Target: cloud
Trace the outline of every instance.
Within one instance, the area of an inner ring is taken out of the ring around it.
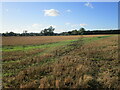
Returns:
[[[87,26],[87,24],[80,24],[81,27]]]
[[[74,28],[78,27],[78,24],[75,24],[71,25],[72,28]]]
[[[55,25],[48,25],[51,26],[54,28],[58,27]]]
[[[32,24],[32,27],[35,27],[39,25],[40,24]]]
[[[44,15],[47,16],[59,16],[60,14],[58,10],[52,9],[48,9],[50,10],[44,10]]]
[[[68,22],[64,24],[67,26],[71,24],[71,23]]]
[[[93,6],[90,2],[86,2],[88,3],[85,3],[85,6],[92,8],[93,8]]]
[[[54,28],[58,27],[55,25],[47,25],[43,27],[43,29],[48,28],[51,26]]]
[[[71,26],[69,27],[75,28],[79,26],[79,24],[73,24],[68,22],[64,24],[67,26]]]
[[[0,30],[0,33],[4,33],[8,31],[9,33],[11,30],[16,33],[21,33],[25,30],[27,30],[30,34],[30,32],[34,32],[38,33],[42,31],[40,30],[44,30],[45,28],[49,28],[51,26],[56,29],[54,30],[58,30],[56,28],[60,29],[59,28],[58,25],[48,24],[34,23],[33,24],[29,24],[29,25],[26,24],[22,25],[24,24],[17,25],[19,24],[15,25],[5,25],[4,23],[2,30],[1,32]]]
[[[42,30],[46,28],[49,28],[51,26],[54,28],[58,27],[56,25],[48,24],[44,25],[46,24],[40,24],[34,23],[36,24],[32,24],[31,27],[27,28],[35,31],[37,31]]]
[[[32,27],[41,27],[43,25],[41,24],[32,24]]]
[[[67,10],[65,11],[67,12],[73,12],[69,9]]]

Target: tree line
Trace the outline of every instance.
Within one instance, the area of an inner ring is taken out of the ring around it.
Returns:
[[[27,30],[24,30],[23,33],[15,33],[11,31],[12,32],[1,33],[2,36],[52,36],[67,35],[90,35],[105,34],[120,34],[120,30],[119,29],[117,30],[98,30],[88,31],[90,30],[86,31],[85,28],[81,28],[78,30],[76,29],[71,31],[59,33],[54,33],[55,27],[54,29],[51,25],[49,28],[45,28],[43,31],[42,29],[40,33],[27,33]]]

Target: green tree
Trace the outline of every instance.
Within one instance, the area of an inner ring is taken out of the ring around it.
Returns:
[[[53,35],[54,33],[55,27],[54,29],[51,25],[48,29],[49,35]]]
[[[70,32],[72,33],[70,34],[74,35],[78,35],[78,31],[76,30],[74,30]]]
[[[41,35],[50,36],[54,35],[54,33],[55,27],[54,29],[51,25],[50,27],[41,31]]]
[[[85,33],[85,29],[84,28],[80,28],[79,30],[79,34],[83,35]]]

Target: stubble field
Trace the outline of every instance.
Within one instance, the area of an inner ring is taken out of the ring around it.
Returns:
[[[3,37],[3,46],[2,50],[3,64],[2,69],[3,67],[3,88],[89,88],[120,88],[119,81],[120,69],[118,55],[118,35],[88,35],[84,36],[53,36],[31,37]]]
[[[55,42],[68,40],[72,40],[80,38],[82,36],[80,35],[75,35],[77,36],[73,35],[75,36],[22,36],[24,37],[18,36],[6,37],[2,37],[2,45],[31,45],[42,44]],[[91,37],[102,36],[106,36],[104,35],[84,35],[82,37]]]

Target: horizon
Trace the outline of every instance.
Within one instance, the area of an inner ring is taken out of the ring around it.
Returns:
[[[87,30],[111,30],[118,29],[118,2],[18,2],[4,2],[3,4],[2,2],[3,21],[3,27],[1,32],[0,30],[0,33],[13,32],[17,33],[21,33],[24,31],[22,30],[27,30],[29,34],[31,32],[38,33],[45,28],[49,28],[47,27],[52,26],[55,28],[55,33],[58,33],[70,31],[76,29],[78,30],[79,29],[82,27],[86,29]]]
[[[120,29],[102,29],[100,30],[100,29],[94,29],[94,30],[91,30],[89,29],[87,30],[84,27],[85,31],[109,31],[109,30],[120,30]],[[4,32],[2,33],[0,32],[0,34],[3,34],[3,33],[10,33],[10,32],[16,33],[16,34],[21,34],[24,33],[24,31],[26,31],[26,30],[23,30],[23,32],[14,32],[14,31],[11,31],[9,32],[7,31],[7,32]],[[27,31],[27,33],[41,33],[41,32],[29,32]],[[60,34],[60,33],[63,33],[64,31],[63,32],[55,32],[56,33]],[[68,32],[73,30],[70,30],[65,32]],[[77,30],[78,31],[78,30]],[[53,31],[54,32],[54,31]]]

